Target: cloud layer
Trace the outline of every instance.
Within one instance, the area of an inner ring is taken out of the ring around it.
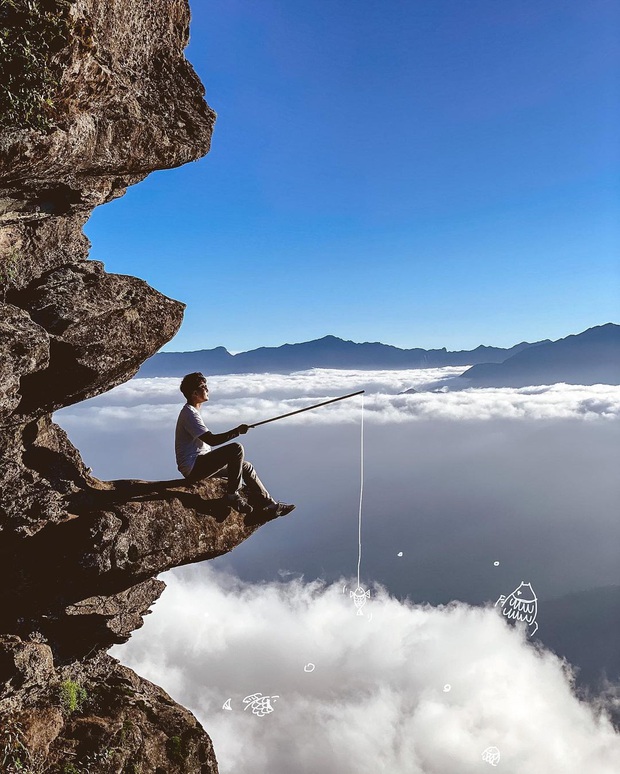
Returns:
[[[355,399],[252,431],[243,440],[248,455],[275,496],[298,503],[292,516],[265,526],[235,551],[212,562],[167,574],[168,588],[143,627],[116,655],[194,710],[214,740],[222,774],[251,771],[275,774],[467,774],[490,770],[481,753],[492,745],[500,750],[498,769],[508,774],[616,774],[620,742],[607,721],[572,695],[570,674],[557,657],[513,630],[492,610],[454,602],[446,607],[417,606],[404,600],[483,602],[511,592],[522,581],[531,582],[539,598],[538,637],[545,638],[545,599],[571,591],[619,583],[617,506],[620,496],[616,467],[620,409],[620,387],[567,385],[398,394],[460,373],[455,368],[420,371],[311,371],[289,375],[235,375],[210,378],[212,402],[202,409],[209,426],[216,431],[289,411],[338,395],[365,389],[365,483],[362,578],[379,580],[388,590],[375,593],[358,618],[349,597],[351,581],[329,582],[355,570],[357,555],[357,501],[359,489],[360,399]],[[174,424],[182,402],[177,379],[136,379],[84,404],[58,412],[57,417],[100,477],[176,478],[172,447]],[[274,697],[274,712],[259,718],[243,708],[243,697],[259,692]],[[567,625],[567,637],[588,637]],[[221,709],[229,697],[232,711]]]
[[[332,584],[293,582],[252,585],[206,566],[167,574],[168,588],[143,629],[114,653],[144,676],[161,685],[196,714],[213,739],[222,774],[246,771],[309,774],[469,774],[490,770],[480,756],[487,747],[496,746],[502,755],[498,768],[506,774],[615,774],[620,753],[620,739],[604,716],[599,716],[571,693],[570,675],[557,657],[527,642],[522,632],[508,627],[495,611],[458,604],[437,608],[401,603],[377,588],[358,618],[349,595],[351,580]],[[259,692],[274,697],[272,713],[259,718],[243,708],[243,697]],[[229,697],[232,711],[221,709]],[[303,670],[312,662],[315,671]]]
[[[340,371],[319,369],[288,375],[269,374],[217,376],[209,380],[212,400],[205,409],[217,424],[253,423],[334,397],[364,389],[365,420],[372,423],[395,423],[419,420],[438,420],[461,421],[501,419],[618,419],[620,415],[620,386],[606,385],[583,386],[562,384],[520,388],[473,388],[461,391],[402,393],[406,388],[422,389],[424,384],[459,373],[464,369],[451,368],[402,371]],[[152,426],[154,422],[169,423],[174,421],[183,399],[178,390],[179,380],[175,378],[147,378],[132,380],[104,395],[58,413],[63,426],[86,422],[103,431],[110,421],[130,421],[138,427]],[[354,398],[317,410],[304,413],[285,421],[296,424],[329,424],[359,421],[361,398]]]
[[[620,495],[617,461],[620,428],[615,407],[620,387],[578,387],[561,385],[550,388],[476,390],[454,393],[397,395],[415,377],[423,381],[437,372],[369,372],[311,371],[290,376],[272,375],[218,377],[211,380],[213,402],[202,408],[208,425],[219,432],[255,416],[262,418],[366,386],[365,438],[364,573],[386,585],[393,594],[436,603],[457,599],[479,603],[495,594],[495,583],[512,584],[517,576],[528,576],[543,599],[598,586],[620,584],[617,556],[620,526],[616,517]],[[290,519],[264,529],[230,555],[217,560],[248,580],[272,580],[280,569],[330,580],[351,569],[356,563],[360,440],[360,401],[355,399],[256,429],[243,438],[246,453],[275,497],[298,504]],[[173,430],[182,401],[177,379],[136,379],[104,395],[55,415],[100,478],[166,479],[180,477],[174,462]],[[501,560],[500,569],[493,569],[492,561]]]

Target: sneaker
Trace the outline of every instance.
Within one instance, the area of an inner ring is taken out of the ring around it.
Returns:
[[[227,494],[225,498],[228,504],[240,513],[245,514],[249,514],[253,512],[253,508],[245,499],[242,495],[237,492]]]
[[[288,504],[281,502],[276,502],[274,501],[263,508],[263,510],[270,514],[277,516],[283,516],[289,513],[296,508],[294,504]]]

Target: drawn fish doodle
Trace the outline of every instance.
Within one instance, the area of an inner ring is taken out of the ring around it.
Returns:
[[[537,597],[531,585],[522,581],[517,589],[507,596],[501,595],[495,604],[496,608],[499,605],[501,609],[501,614],[509,620],[525,622],[528,627],[528,636],[533,636],[538,629],[538,625],[536,621],[537,611]]]
[[[370,590],[364,590],[362,587],[358,586],[355,591],[351,591],[350,594],[354,601],[354,604],[357,609],[357,615],[359,616],[363,615],[362,610],[368,598],[370,598]]]
[[[273,712],[274,709],[271,703],[280,697],[276,695],[272,696],[263,696],[260,692],[244,697],[243,702],[245,704],[244,711],[251,707],[252,711],[252,714],[262,717]]]
[[[492,746],[485,749],[482,754],[482,760],[488,763],[493,766],[497,766],[500,760],[500,752],[498,748],[494,746]]]

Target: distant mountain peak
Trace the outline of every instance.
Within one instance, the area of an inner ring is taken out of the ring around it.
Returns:
[[[545,360],[551,351],[557,360],[557,352],[579,350],[582,366],[577,365],[577,371],[563,380],[594,378],[603,381],[611,377],[604,369],[592,370],[592,363],[603,361],[602,348],[612,356],[620,327],[611,322],[553,342],[548,339],[532,343],[522,342],[509,348],[503,348],[481,345],[470,351],[449,351],[445,348],[427,350],[419,348],[404,349],[379,342],[355,342],[330,334],[310,341],[267,347],[232,354],[223,346],[193,352],[177,353],[168,352],[156,354],[143,365],[139,372],[139,376],[179,376],[197,370],[210,374],[247,373],[289,373],[315,368],[346,369],[355,370],[437,368],[448,366],[475,366],[465,373],[471,384],[481,386],[490,380],[489,387],[503,368],[510,369],[522,363]],[[534,378],[527,369],[519,378],[527,385]],[[591,360],[588,376],[584,358]]]
[[[472,351],[449,352],[446,348],[427,350],[419,348],[405,349],[378,342],[367,342],[359,343],[328,334],[320,338],[304,342],[267,347],[231,354],[223,345],[212,349],[181,353],[166,352],[157,354],[148,360],[139,371],[139,376],[181,376],[186,373],[199,370],[208,374],[249,373],[289,373],[313,368],[352,369],[358,370],[427,368],[449,366],[466,366],[483,362],[500,362],[521,349],[532,346],[526,343],[508,349],[489,347]]]
[[[620,384],[620,326],[611,322],[553,341],[548,340],[523,349],[500,363],[482,363],[474,365],[460,377],[471,386],[498,387],[520,387],[533,385],[554,384],[560,382],[589,385],[600,383],[607,384]]]

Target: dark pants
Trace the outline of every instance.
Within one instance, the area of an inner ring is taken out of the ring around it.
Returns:
[[[261,503],[267,502],[272,503],[273,499],[260,480],[252,464],[244,460],[244,450],[242,445],[238,443],[231,443],[217,448],[205,454],[198,456],[193,467],[188,479],[194,481],[213,476],[224,471],[228,481],[227,486],[227,492],[232,494],[241,488],[242,484],[246,485],[249,498]]]

